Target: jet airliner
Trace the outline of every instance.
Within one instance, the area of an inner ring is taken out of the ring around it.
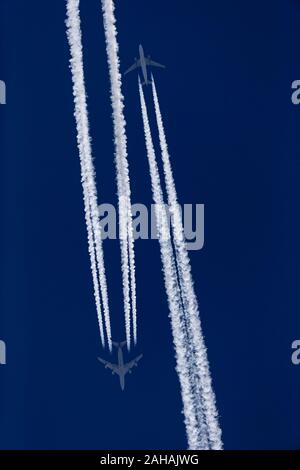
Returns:
[[[141,67],[143,75],[144,80],[143,85],[148,85],[152,82],[148,79],[147,66],[153,66],[158,67],[165,68],[165,66],[159,63],[152,60],[151,60],[150,56],[145,57],[144,52],[142,45],[139,45],[139,59],[135,58],[135,63],[125,71],[124,75],[134,70],[139,67]]]
[[[113,375],[117,374],[119,377],[121,389],[124,390],[125,386],[125,377],[128,372],[131,373],[134,366],[137,366],[138,361],[144,356],[142,354],[138,356],[129,362],[128,363],[124,363],[123,353],[122,349],[126,342],[124,341],[119,343],[115,342],[111,343],[118,349],[118,364],[111,363],[99,357],[98,356],[98,360],[107,368],[111,369]]]

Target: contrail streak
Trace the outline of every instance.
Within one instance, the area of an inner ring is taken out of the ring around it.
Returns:
[[[123,287],[125,321],[127,348],[130,349],[131,338],[130,305],[132,310],[133,332],[134,343],[136,344],[137,340],[136,288],[134,243],[132,223],[131,200],[131,195],[128,164],[127,157],[127,141],[125,128],[126,124],[123,110],[124,108],[123,97],[121,89],[121,75],[119,71],[119,63],[118,52],[119,48],[117,38],[116,22],[114,14],[114,4],[113,0],[102,0],[102,6],[107,53],[111,86],[111,100],[113,112],[114,135],[115,145],[115,160],[117,175],[117,181],[119,205],[119,218],[120,230],[122,234],[120,245],[121,245],[121,256]],[[131,295],[131,305],[130,302],[130,293]]]
[[[106,332],[109,349],[112,349],[110,320],[106,278],[102,246],[101,229],[98,211],[97,196],[91,147],[89,132],[89,127],[83,67],[82,46],[82,39],[80,21],[79,0],[67,0],[67,35],[69,43],[71,56],[70,63],[72,75],[75,110],[75,114],[77,129],[77,139],[79,151],[81,170],[81,179],[83,190],[85,214],[88,236],[88,242],[94,288],[94,292],[102,344],[104,345],[103,323],[99,290],[100,286],[103,307]],[[97,273],[99,277],[98,281]]]
[[[164,277],[168,301],[170,313],[171,324],[176,356],[176,367],[179,378],[183,403],[186,429],[189,448],[195,450],[208,448],[208,444],[205,429],[205,423],[199,421],[199,416],[196,409],[193,385],[190,369],[189,346],[188,348],[184,314],[181,305],[180,293],[178,284],[173,249],[169,238],[167,217],[164,209],[163,196],[153,143],[151,133],[145,101],[140,79],[139,80],[139,90],[145,137],[147,153],[150,171],[153,197],[155,203],[156,217],[158,228],[160,246]]]
[[[84,199],[85,213],[85,217],[87,229],[88,239],[88,246],[90,257],[91,264],[92,276],[94,287],[94,294],[100,333],[101,342],[103,347],[105,347],[105,341],[101,305],[98,276],[97,269],[93,235],[92,222],[88,197],[86,193],[86,189],[87,188],[83,187]]]
[[[177,263],[179,274],[179,279],[184,302],[189,333],[192,342],[193,352],[196,359],[197,373],[204,411],[207,424],[211,448],[215,450],[220,450],[223,446],[221,438],[221,430],[218,421],[218,416],[209,367],[206,348],[202,332],[199,314],[198,302],[195,294],[190,263],[189,258],[185,244],[183,227],[178,202],[177,195],[163,123],[156,89],[153,75],[152,78],[152,89],[161,150],[168,202],[172,215],[171,219],[176,256]]]

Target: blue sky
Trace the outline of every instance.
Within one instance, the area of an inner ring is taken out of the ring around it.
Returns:
[[[291,364],[291,344],[300,332],[298,282],[300,254],[298,205],[300,172],[298,131],[299,109],[290,102],[291,82],[299,77],[298,47],[300,32],[300,9],[296,1],[208,2],[150,1],[115,1],[122,71],[131,64],[140,42],[154,59],[168,66],[155,74],[180,202],[205,204],[205,246],[190,255],[226,449],[298,448],[298,397],[299,369]],[[135,353],[144,353],[140,367],[129,377],[123,394],[116,380],[97,362],[97,355],[110,356],[101,350],[89,266],[74,119],[68,46],[65,33],[65,1],[55,0],[48,3],[0,0],[0,78],[7,83],[7,105],[0,107],[1,193],[1,245],[0,336],[7,343],[7,365],[0,369],[0,448],[185,449],[187,445],[158,245],[155,241],[137,241],[136,246],[139,340]],[[109,85],[100,0],[81,0],[85,71],[93,150],[100,201],[116,203],[116,190]],[[131,73],[123,84],[133,202],[151,204],[151,191],[138,98],[137,77]],[[119,247],[117,241],[104,243],[110,297],[114,338],[124,338]]]

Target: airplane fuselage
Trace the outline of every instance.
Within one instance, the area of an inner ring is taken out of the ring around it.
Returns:
[[[144,79],[144,83],[147,84],[148,84],[147,68],[146,63],[145,57],[142,45],[139,45],[139,49],[140,61],[141,66]]]
[[[118,350],[118,364],[120,368],[122,368],[124,364],[123,355],[123,353],[121,347],[119,347]]]
[[[118,364],[120,371],[120,372],[119,376],[121,389],[124,390],[125,386],[125,382],[124,365],[124,361],[122,349],[119,345],[118,350]]]

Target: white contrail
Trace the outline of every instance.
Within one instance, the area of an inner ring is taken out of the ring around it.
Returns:
[[[125,128],[124,108],[123,97],[121,89],[121,75],[119,71],[118,45],[117,38],[116,22],[114,14],[114,4],[113,0],[102,0],[102,6],[107,53],[111,86],[111,100],[113,112],[114,135],[115,145],[115,159],[117,175],[117,180],[119,204],[119,221],[122,232],[121,251],[124,304],[127,347],[130,348],[131,338],[130,309],[130,292],[131,294],[131,303],[133,322],[133,330],[134,344],[137,340],[136,288],[134,243],[132,223],[131,200],[131,195],[127,155],[127,142]]]
[[[221,431],[218,420],[218,416],[209,367],[206,348],[202,332],[199,314],[198,302],[195,294],[190,263],[189,258],[185,244],[184,234],[175,185],[162,118],[157,93],[153,76],[152,77],[152,89],[162,157],[168,200],[172,216],[171,218],[176,256],[182,295],[183,295],[189,330],[196,360],[196,365],[198,369],[198,379],[201,390],[202,401],[205,413],[211,448],[217,450],[222,448]]]
[[[89,132],[89,127],[83,67],[82,46],[82,39],[80,21],[79,0],[67,0],[67,33],[71,55],[70,63],[72,75],[75,110],[75,114],[77,129],[77,137],[81,168],[81,178],[83,189],[85,213],[88,235],[89,250],[94,284],[94,290],[101,337],[104,344],[104,340],[103,327],[101,331],[102,318],[99,289],[100,286],[108,345],[110,350],[112,349],[110,320],[106,279],[102,246],[101,229],[98,211],[97,196]],[[98,269],[99,282],[97,276],[97,271]]]
[[[98,276],[97,270],[96,259],[96,255],[95,251],[93,235],[92,222],[88,198],[85,187],[83,187],[84,198],[85,216],[87,228],[88,240],[88,247],[90,256],[92,275],[94,287],[94,294],[100,333],[101,342],[103,347],[105,347],[105,341],[101,305]]]
[[[184,314],[182,310],[175,265],[173,249],[168,234],[168,225],[166,213],[164,209],[163,196],[153,143],[151,133],[145,101],[140,79],[139,80],[139,89],[146,145],[148,159],[150,171],[153,197],[155,203],[156,217],[158,228],[160,246],[164,277],[168,301],[170,313],[171,324],[175,349],[177,366],[176,367],[179,378],[181,389],[184,411],[186,429],[189,448],[195,450],[208,448],[208,442],[204,423],[199,422],[199,416],[196,409],[191,370]]]

